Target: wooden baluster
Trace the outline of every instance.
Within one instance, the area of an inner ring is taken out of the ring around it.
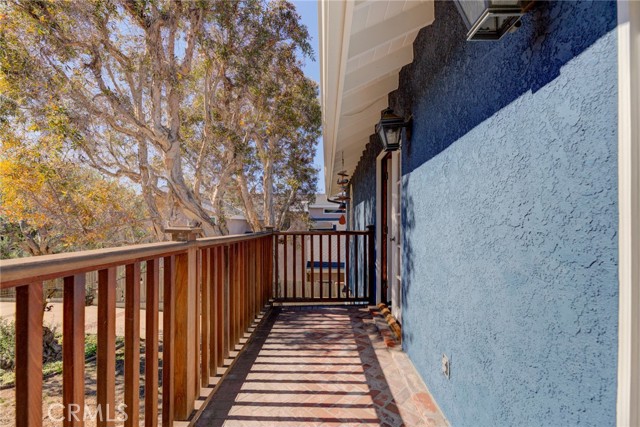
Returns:
[[[333,253],[332,240],[332,236],[330,233],[328,236],[328,255],[329,261],[328,259],[329,279],[329,295],[328,293],[329,298],[332,298],[333,279],[332,274],[332,265]]]
[[[164,257],[163,264],[163,274],[164,278],[163,283],[163,334],[162,357],[162,374],[163,378],[162,387],[162,423],[163,427],[171,427],[175,418],[174,411],[174,405],[175,397],[174,390],[175,372],[174,367],[175,359],[174,355],[175,341],[175,299],[176,295],[175,288],[175,256]]]
[[[218,279],[216,265],[216,255],[217,247],[209,248],[207,262],[208,264],[209,280],[207,285],[209,289],[209,377],[215,377],[217,373],[218,359],[218,343],[217,314],[217,297],[218,299],[217,285]]]
[[[251,318],[252,324],[258,312],[260,284],[261,283],[260,268],[260,262],[261,258],[260,254],[261,244],[260,246],[261,241],[260,239],[252,241],[253,249],[252,253],[253,255],[253,274],[252,293],[253,305],[252,309]]]
[[[158,409],[158,338],[159,316],[158,311],[159,307],[159,259],[153,259],[146,262],[146,288],[145,333],[145,427],[156,427],[158,423],[157,411]]]
[[[271,240],[265,243],[265,261],[267,264],[267,276],[266,276],[268,280],[265,284],[265,292],[264,299],[261,305],[265,305],[270,298],[275,295],[274,286],[274,280],[273,280],[275,268],[277,264],[277,257],[274,261],[274,250],[278,248],[273,245],[274,239],[278,237],[274,235],[270,238]],[[275,255],[277,255],[276,251]]]
[[[84,357],[85,335],[84,325],[85,315],[85,274],[64,277],[63,326],[63,394],[64,426],[84,426]]]
[[[224,325],[224,343],[223,348],[224,358],[228,358],[231,350],[231,344],[230,344],[232,333],[231,335],[232,313],[231,298],[232,278],[230,268],[230,257],[232,253],[232,246],[225,246],[223,252],[223,260],[224,276],[223,287],[224,295],[223,299],[224,309],[223,313],[224,317],[223,327]]]
[[[248,328],[249,301],[250,271],[251,267],[250,263],[249,242],[244,242],[243,247],[243,274],[244,279],[243,294],[243,299],[241,300],[243,308],[243,316],[242,335],[243,337]]]
[[[301,266],[302,294],[302,298],[307,298],[306,287],[306,253],[305,249],[306,243],[306,238],[305,234],[301,234],[301,243],[302,245],[301,250]]]
[[[174,391],[175,419],[180,420],[187,420],[194,408],[196,379],[198,372],[194,355],[197,348],[196,326],[197,300],[196,294],[197,288],[196,284],[197,266],[197,248],[189,247],[186,252],[175,256],[175,286],[176,290],[175,305],[174,370],[175,374]]]
[[[323,262],[324,256],[323,251],[324,235],[320,234],[319,237],[319,250],[320,254],[319,258],[320,270],[319,294],[319,298],[322,299],[324,298],[324,286],[323,267],[324,269]]]
[[[250,319],[251,285],[251,275],[252,265],[251,242],[244,242],[244,261],[245,265],[244,270],[245,284],[244,288],[243,311],[243,330],[242,328],[243,336],[246,333],[250,324],[249,317]]]
[[[211,287],[210,264],[210,256],[209,249],[201,249],[200,254],[201,297],[201,345],[200,386],[205,387],[209,386],[210,368],[210,360],[211,354],[210,350],[211,318],[210,303],[211,305]]]
[[[243,276],[244,272],[243,263],[244,265],[243,255],[242,244],[238,243],[237,247],[238,253],[238,258],[236,266],[237,282],[236,288],[237,292],[235,301],[236,307],[236,339],[234,343],[235,345],[239,344],[240,340],[242,336],[242,307],[243,285]]]
[[[256,316],[256,308],[258,305],[258,292],[260,288],[259,281],[260,283],[260,276],[258,268],[259,251],[260,246],[258,244],[260,240],[251,240],[251,278],[251,308],[250,319],[252,324]]]
[[[125,412],[127,416],[125,423],[125,427],[139,427],[139,409],[140,405],[139,396],[140,356],[140,264],[135,263],[126,265],[125,270],[126,274],[125,285],[125,355],[124,378],[125,385],[124,396]]]
[[[283,296],[285,299],[289,297],[288,286],[288,236],[284,234],[284,254],[283,259],[284,271],[284,275]]]
[[[313,300],[315,292],[314,290],[315,286],[315,276],[314,272],[315,268],[314,263],[315,265],[314,256],[314,237],[315,237],[312,233],[310,236],[310,265],[311,271],[310,275],[311,289],[311,297]]]
[[[263,308],[265,301],[267,289],[272,285],[272,278],[269,274],[269,257],[273,252],[268,250],[272,247],[272,242],[273,236],[263,238],[262,245],[263,275],[261,292],[260,297],[258,310],[261,312]]]
[[[238,335],[237,331],[238,327],[237,323],[238,313],[238,287],[239,283],[238,278],[238,244],[232,244],[232,255],[229,260],[229,263],[231,270],[230,294],[231,318],[231,332],[230,351],[235,351],[235,346],[237,343]]]
[[[17,287],[16,292],[15,343],[15,398],[18,403],[15,407],[15,427],[34,427],[42,425],[42,388],[43,376],[42,372],[43,332],[43,284],[41,282]]]
[[[293,272],[293,298],[297,298],[297,261],[296,263],[297,258],[296,235],[292,235],[292,246],[293,258],[292,262]]]
[[[102,427],[113,426],[115,417],[115,372],[116,306],[116,288],[117,284],[116,277],[117,273],[116,266],[98,271],[98,299],[97,362],[97,403],[102,415],[101,417],[97,417],[97,426]]]
[[[341,274],[340,276],[341,268],[341,235],[338,231],[337,238],[337,292],[337,297],[339,298],[343,298],[342,295],[342,288],[341,283]]]
[[[250,327],[253,319],[254,309],[253,303],[254,299],[255,291],[254,292],[255,284],[255,241],[254,240],[247,242],[248,258],[248,269],[247,273],[248,277],[247,288],[247,301],[246,305],[247,309],[246,317],[247,321],[247,329]]]
[[[224,279],[225,271],[223,255],[224,257],[224,247],[216,247],[215,258],[216,290],[215,296],[216,298],[215,314],[216,322],[216,358],[217,364],[213,375],[217,375],[217,367],[222,366],[224,357],[226,357],[224,348],[225,336],[224,318],[225,314],[225,283]]]
[[[354,235],[354,277],[355,295],[356,299],[360,297],[359,288],[359,269],[362,264],[359,259],[358,253],[359,241],[359,235]]]
[[[253,260],[251,248],[251,243],[253,243],[249,241],[245,243],[245,261],[246,269],[245,302],[245,325],[243,329],[243,333],[247,332],[248,329],[251,323],[251,300],[252,278]]]
[[[194,346],[189,354],[193,355],[191,360],[194,377],[192,385],[192,392],[194,400],[200,396],[201,372],[200,365],[202,349],[201,344],[201,328],[200,324],[201,318],[201,299],[202,269],[201,270],[202,260],[201,251],[194,247],[193,252],[195,259],[195,285],[195,292],[192,306],[195,314],[195,319],[192,318],[194,331]]]
[[[265,269],[266,265],[265,252],[265,237],[259,239],[257,245],[258,255],[257,272],[258,278],[256,294],[256,316],[261,312],[261,306],[262,296],[264,292],[265,283]]]
[[[228,299],[227,301],[229,310],[228,311],[228,330],[229,334],[228,347],[228,352],[232,352],[234,349],[235,341],[235,306],[234,302],[235,298],[235,260],[236,262],[235,244],[233,244],[228,247],[228,255],[226,259],[228,267]],[[230,357],[229,353],[226,357]]]
[[[281,297],[280,275],[279,264],[280,253],[279,246],[279,240],[280,236],[276,233],[273,237],[273,241],[272,245],[274,253],[272,254],[272,258],[275,257],[275,272],[274,276],[275,276],[273,284],[274,290],[274,294],[277,299]]]
[[[350,236],[347,234],[345,234],[345,273],[344,271],[345,276],[346,292],[346,297],[349,298],[351,290],[350,288],[351,284],[350,276],[351,278],[350,261]]]
[[[263,238],[263,241],[263,274],[263,283],[260,301],[259,306],[259,310],[262,311],[263,306],[264,306],[268,288],[273,285],[273,277],[269,275],[269,268],[270,262],[269,257],[272,256],[273,251],[268,249],[273,249],[273,236]]]
[[[245,312],[246,278],[246,260],[245,243],[243,242],[239,244],[239,264],[238,268],[239,278],[239,293],[237,302],[238,304],[238,344],[239,344],[244,335],[245,327],[245,320],[244,316]]]

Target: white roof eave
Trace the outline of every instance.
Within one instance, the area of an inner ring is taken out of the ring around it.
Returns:
[[[332,195],[337,191],[336,175],[342,167],[342,157],[348,174],[352,174],[379,118],[380,111],[387,106],[387,94],[397,88],[399,70],[413,60],[413,42],[419,30],[433,22],[434,16],[433,0],[350,0],[344,1],[322,0],[318,2],[321,101],[323,117],[324,176],[327,194]]]

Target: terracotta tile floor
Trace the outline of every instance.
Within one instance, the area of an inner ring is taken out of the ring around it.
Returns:
[[[197,426],[382,426],[447,426],[446,422],[406,355],[381,334],[387,327],[383,320],[372,317],[367,308],[292,308],[274,309],[258,328],[245,351],[241,354],[197,422]]]

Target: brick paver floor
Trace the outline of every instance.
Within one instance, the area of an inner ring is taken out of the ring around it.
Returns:
[[[245,350],[239,357],[197,422],[197,426],[393,426],[447,426],[446,422],[407,356],[389,338],[384,321],[373,317],[367,308],[353,307],[341,308],[275,308],[261,324]]]

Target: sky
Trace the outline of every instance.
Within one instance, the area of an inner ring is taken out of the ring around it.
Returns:
[[[314,80],[319,84],[320,80],[320,68],[318,52],[319,48],[318,33],[318,5],[316,0],[294,0],[293,2],[298,12],[301,16],[301,21],[308,29],[310,37],[310,42],[314,51],[314,61],[306,59],[303,70],[306,76]],[[322,145],[320,138],[318,141],[316,156],[314,162],[315,167],[319,169],[318,178],[318,193],[324,193],[325,189],[323,171],[324,167]]]

